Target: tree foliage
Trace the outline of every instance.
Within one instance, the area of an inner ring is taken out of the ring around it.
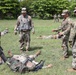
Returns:
[[[17,17],[18,11],[19,13],[20,7],[19,2],[16,0],[0,0],[0,18],[13,18]]]
[[[71,0],[70,3],[69,9],[71,14],[71,16],[75,17],[74,16],[76,17],[74,14],[74,12],[73,12],[76,6],[76,0]]]
[[[59,0],[61,1],[57,0],[38,0],[36,3],[36,1],[33,3],[32,4],[33,8],[32,9],[36,11],[33,11],[37,13],[35,14],[38,14],[40,18],[43,18],[44,19],[52,17],[52,15],[56,14],[60,14],[61,13],[63,9],[67,9],[67,5],[68,7],[69,5],[68,1],[64,0]]]
[[[73,2],[76,0],[70,0],[72,1],[66,0],[25,0],[21,3],[22,5],[20,6],[25,6],[27,9],[29,13],[33,15],[33,14],[38,17],[44,19],[48,19],[52,17],[52,15],[57,14],[61,14],[62,10],[67,9],[74,11],[73,10],[76,5],[76,2]]]
[[[12,18],[13,17],[17,17],[17,16],[20,12],[20,8],[24,7],[28,8],[27,9],[28,14],[32,15],[33,17],[37,17],[43,19],[48,19],[53,18],[51,17],[55,14],[61,14],[62,10],[67,9],[69,9],[70,10],[72,15],[73,15],[73,11],[76,6],[76,0],[25,0],[18,2],[18,0],[0,0],[0,18],[6,18],[7,17]]]

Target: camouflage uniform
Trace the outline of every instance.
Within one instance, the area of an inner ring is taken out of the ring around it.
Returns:
[[[73,56],[72,65],[73,69],[75,69],[76,71],[76,24],[75,22],[71,28],[69,40],[72,46],[72,52]]]
[[[20,45],[20,49],[23,50],[25,49],[28,50],[30,46],[30,32],[32,28],[34,32],[34,27],[30,16],[26,14],[24,17],[23,14],[21,14],[18,18],[17,22],[17,26],[15,28],[16,31],[17,27],[19,27],[20,37],[20,41],[19,39]],[[26,12],[25,10],[22,10],[22,13],[27,13]]]
[[[57,15],[55,13],[54,18],[54,22],[57,22]]]
[[[58,23],[60,20],[60,14],[58,14]]]
[[[68,40],[69,42],[68,38],[69,40],[70,28],[70,21],[71,21],[69,17],[65,18],[67,19],[63,19],[61,26],[60,25],[59,29],[56,30],[60,31],[61,29],[65,36],[62,38],[62,43],[63,51],[63,55],[65,58],[68,57]],[[62,14],[68,13],[68,10],[63,10],[63,13]]]

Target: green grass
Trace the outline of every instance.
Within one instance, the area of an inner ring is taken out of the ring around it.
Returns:
[[[71,68],[72,56],[71,56],[67,59],[63,61],[59,59],[63,56],[62,55],[61,40],[57,39],[59,40],[55,39],[37,39],[38,36],[43,35],[55,34],[57,33],[52,33],[52,29],[54,29],[58,27],[61,23],[56,22],[55,24],[53,21],[54,20],[41,20],[33,19],[34,24],[35,28],[35,32],[34,36],[31,32],[31,50],[27,53],[29,54],[33,54],[39,50],[43,51],[42,52],[40,56],[39,57],[38,56],[36,60],[38,61],[43,59],[44,61],[45,59],[45,65],[50,64],[50,63],[53,64],[53,67],[48,69],[42,69],[37,72],[33,72],[22,74],[23,75],[76,75],[76,73],[67,72],[67,69],[70,68]],[[11,33],[5,34],[7,35],[2,36],[1,40],[1,44],[4,50],[6,56],[8,57],[7,51],[10,50],[11,50],[13,54],[20,54],[19,45],[19,41],[18,43],[19,37],[19,35],[14,35],[14,27],[16,24],[16,20],[0,20],[0,31],[2,31],[6,28],[8,28],[10,32]],[[2,74],[3,75],[21,75],[20,73],[16,73],[10,70],[8,66],[5,64],[4,64],[0,66],[0,75]],[[70,51],[71,53],[71,48]]]

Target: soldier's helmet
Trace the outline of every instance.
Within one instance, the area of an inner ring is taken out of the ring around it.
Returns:
[[[26,13],[26,8],[25,7],[21,9],[21,13]]]
[[[69,10],[65,9],[67,10],[63,10],[61,15],[64,15],[69,14]]]

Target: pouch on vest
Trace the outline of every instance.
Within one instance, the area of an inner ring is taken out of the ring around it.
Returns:
[[[7,63],[9,65],[10,69],[14,71],[14,72],[18,72],[22,73],[23,71],[27,71],[28,69],[25,64],[26,64],[28,60],[27,58],[24,63],[24,60],[22,63],[21,61],[14,58],[9,58],[11,59],[8,59],[9,64]]]
[[[31,30],[32,29],[30,21],[28,17],[28,16],[25,18],[21,17],[20,26],[20,31],[24,31]]]

